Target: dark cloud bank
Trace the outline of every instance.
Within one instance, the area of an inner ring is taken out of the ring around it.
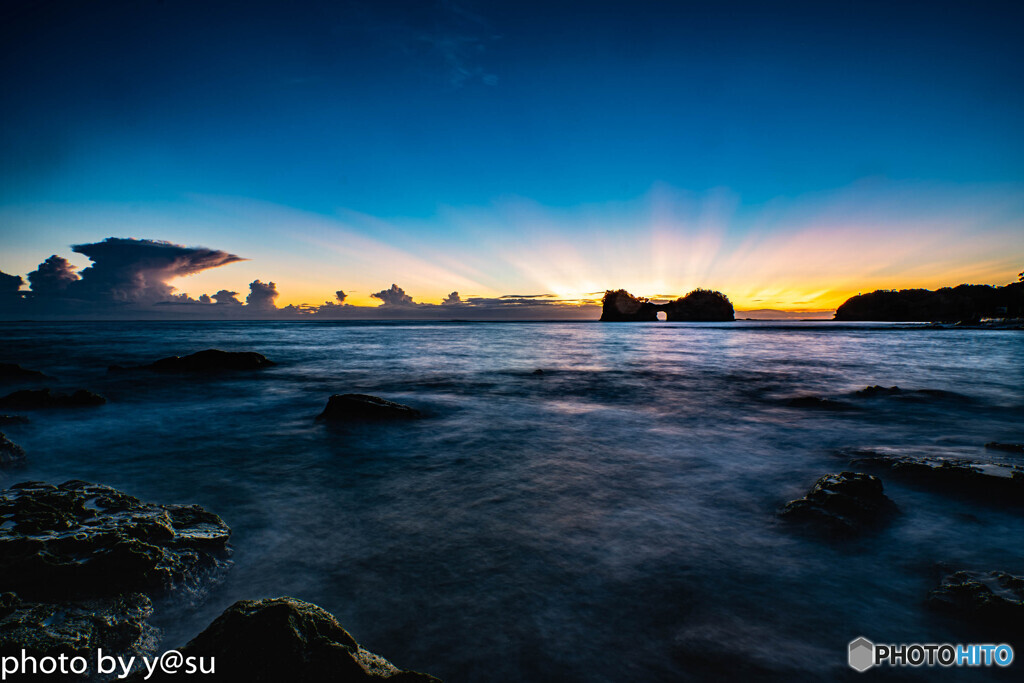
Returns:
[[[347,293],[339,288],[334,299],[319,305],[276,306],[279,295],[275,282],[252,281],[243,302],[238,292],[223,290],[194,298],[176,291],[168,282],[172,279],[246,259],[223,251],[199,247],[188,247],[161,241],[113,237],[96,243],[73,245],[72,251],[87,256],[93,263],[79,272],[62,256],[52,255],[26,276],[29,289],[21,289],[27,282],[20,276],[0,272],[0,318],[8,320],[37,319],[143,319],[147,320],[190,319],[375,320],[390,319],[430,320],[579,319],[597,319],[601,307],[562,301],[551,295],[513,295],[495,298],[471,297],[464,299],[454,291],[440,304],[418,303],[397,284],[370,295],[383,303],[377,307],[347,305]]]

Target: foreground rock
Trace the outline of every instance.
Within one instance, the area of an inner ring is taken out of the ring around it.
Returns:
[[[845,452],[853,457],[849,462],[853,466],[888,470],[894,475],[929,487],[939,491],[961,496],[966,495],[992,502],[1024,504],[1024,471],[1021,467],[999,463],[984,463],[971,460],[938,456],[918,456],[875,450],[859,450]]]
[[[329,420],[333,421],[354,420],[409,419],[421,417],[421,413],[417,410],[405,405],[393,402],[374,396],[359,394],[331,395],[323,412],[317,416],[317,420]]]
[[[426,683],[439,681],[430,675],[399,669],[384,658],[363,649],[332,615],[316,605],[288,597],[254,601],[240,601],[231,606],[200,634],[179,650],[186,657],[203,657],[206,663],[215,658],[215,674],[202,676],[203,681],[246,681],[252,683],[277,683],[281,681],[342,682],[387,680],[396,683]],[[174,681],[176,676],[158,673],[147,680]],[[143,681],[144,672],[138,672],[130,680]]]
[[[146,622],[152,613],[152,601],[146,596],[137,592],[115,597],[60,603],[24,601],[13,593],[0,594],[0,656],[20,656],[22,650],[35,657],[64,654],[69,657],[82,656],[88,661],[95,661],[97,650],[137,656],[152,652],[157,647],[157,630]]]
[[[37,482],[22,483],[0,492],[0,590],[13,591],[29,599],[59,600],[114,596],[127,592],[162,592],[181,585],[195,585],[209,572],[225,564],[230,530],[219,517],[195,505],[150,505],[110,487],[71,480],[58,486]]]
[[[19,465],[24,463],[25,459],[25,451],[19,446],[7,438],[6,435],[0,432],[0,468]]]
[[[778,514],[788,520],[807,523],[835,535],[855,535],[879,526],[896,512],[896,506],[883,492],[883,485],[879,478],[864,473],[843,472],[821,476],[805,497],[787,503]]]
[[[109,371],[142,370],[171,373],[211,373],[227,371],[236,371],[255,370],[277,365],[261,354],[254,352],[230,352],[214,349],[210,349],[188,355],[183,357],[175,356],[164,358],[147,365],[130,368],[115,365],[110,367]]]
[[[1024,628],[1024,578],[998,571],[984,572],[956,571],[943,577],[938,587],[930,592],[928,602],[929,606],[983,626],[999,629],[1012,629],[1019,632]]]
[[[0,363],[0,382],[29,382],[46,380],[50,378],[42,372],[24,368],[17,364],[7,363]]]
[[[52,392],[49,388],[34,390],[23,390],[17,391],[0,398],[0,408],[18,410],[89,407],[102,405],[106,403],[106,399],[102,396],[86,390],[78,390],[70,394]]]

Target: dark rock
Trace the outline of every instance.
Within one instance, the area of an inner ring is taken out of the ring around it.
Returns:
[[[855,392],[855,395],[862,397],[889,396],[903,393],[899,386],[885,387],[878,385],[871,385]]]
[[[317,420],[366,420],[389,419],[406,419],[417,418],[421,416],[420,412],[408,406],[389,401],[378,397],[360,394],[331,395],[323,412],[317,416]]]
[[[878,526],[896,512],[896,506],[883,492],[883,485],[879,478],[864,473],[843,472],[821,476],[806,497],[789,502],[780,510],[779,515],[788,520],[806,522],[836,535],[853,535]]]
[[[532,374],[537,375],[544,375],[545,373],[543,369],[537,369],[534,370]]]
[[[114,597],[60,603],[23,601],[14,593],[5,593],[0,596],[0,656],[20,656],[23,648],[28,655],[38,657],[64,654],[70,657],[81,656],[92,664],[95,660],[97,650],[101,648],[107,653],[138,656],[153,653],[157,644],[157,630],[146,622],[152,611],[152,601],[141,593],[132,593]]]
[[[239,601],[232,605],[201,633],[179,650],[184,657],[215,658],[215,673],[201,676],[204,681],[246,681],[250,683],[277,683],[281,681],[346,682],[387,680],[394,683],[435,682],[439,680],[426,674],[399,669],[382,657],[363,649],[332,615],[316,605],[288,597],[254,601]],[[175,676],[157,672],[149,681],[175,681]],[[134,674],[129,680],[142,681],[145,671]]]
[[[734,309],[728,298],[720,292],[702,289],[693,290],[685,296],[663,304],[655,304],[644,298],[634,296],[625,290],[606,290],[603,300],[602,314],[600,320],[604,322],[655,322],[659,312],[664,312],[668,321],[709,322],[734,321]]]
[[[209,349],[182,357],[174,356],[158,360],[150,364],[131,368],[126,368],[114,365],[108,368],[112,371],[141,370],[149,370],[170,373],[210,373],[227,371],[255,370],[277,365],[261,354],[254,352],[230,352],[214,349]]]
[[[48,388],[34,390],[19,390],[0,398],[0,408],[17,410],[85,407],[102,405],[106,403],[106,399],[102,396],[86,390],[78,390],[71,394],[54,393]]]
[[[32,600],[55,601],[114,596],[127,592],[159,592],[183,585],[194,586],[210,572],[225,565],[230,530],[219,517],[195,505],[150,505],[110,487],[72,480],[58,486],[37,482],[25,482],[0,492],[0,587]]]
[[[0,426],[24,424],[28,424],[31,421],[26,417],[18,415],[0,415]]]
[[[25,459],[25,451],[19,446],[7,438],[6,435],[0,432],[0,468],[23,464]]]
[[[852,410],[853,406],[841,401],[814,396],[802,396],[793,398],[786,400],[786,406],[796,408],[809,408],[822,410],[839,411]]]
[[[846,453],[853,456],[849,464],[859,467],[886,469],[896,476],[926,485],[938,491],[950,493],[959,496],[970,496],[988,501],[1024,505],[1024,468],[1000,463],[985,463],[964,459],[935,456],[920,456],[896,454],[867,450],[859,450]]]
[[[0,363],[0,381],[5,382],[22,382],[43,381],[51,378],[41,372],[24,368],[17,364],[7,363]]]
[[[1024,453],[1024,444],[1010,443],[990,442],[985,444],[986,449],[1017,453]]]
[[[985,626],[1002,630],[1011,629],[1019,633],[1024,627],[1024,578],[998,571],[986,572],[956,571],[943,577],[938,588],[930,592],[928,602],[930,607]]]

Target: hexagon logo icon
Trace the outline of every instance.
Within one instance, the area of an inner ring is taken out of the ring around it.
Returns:
[[[850,667],[859,672],[863,672],[870,668],[874,665],[874,644],[870,641],[863,637],[860,637],[850,642],[848,648],[848,662]]]

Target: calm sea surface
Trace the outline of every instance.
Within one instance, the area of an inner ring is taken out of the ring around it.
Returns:
[[[0,358],[57,376],[56,388],[89,388],[110,398],[100,409],[32,413],[32,423],[3,428],[30,456],[28,468],[0,473],[0,481],[83,479],[110,485],[154,503],[198,503],[222,516],[233,529],[234,566],[197,606],[180,599],[159,606],[166,648],[184,644],[233,601],[288,594],[324,606],[365,646],[398,664],[455,681],[609,681],[720,680],[726,671],[757,679],[808,680],[848,676],[846,644],[861,634],[876,642],[967,642],[956,624],[923,609],[926,592],[936,584],[936,564],[1024,573],[1024,514],[930,492],[881,475],[903,515],[879,533],[837,544],[797,533],[773,514],[785,501],[802,496],[820,475],[850,468],[837,449],[882,445],[992,459],[985,441],[1024,441],[1024,332],[904,329],[874,325],[736,323],[726,325],[555,323],[462,324],[246,323],[9,323],[0,325]],[[208,348],[258,351],[280,364],[266,371],[205,379],[105,372],[109,364],[131,365]],[[331,428],[314,421],[331,393],[369,393],[417,407],[427,415],[420,421]],[[850,393],[871,384],[952,391],[964,396],[913,401],[898,397],[857,400]],[[786,398],[812,394],[856,403],[858,409],[839,413],[786,407]],[[988,671],[917,671],[983,681]]]

